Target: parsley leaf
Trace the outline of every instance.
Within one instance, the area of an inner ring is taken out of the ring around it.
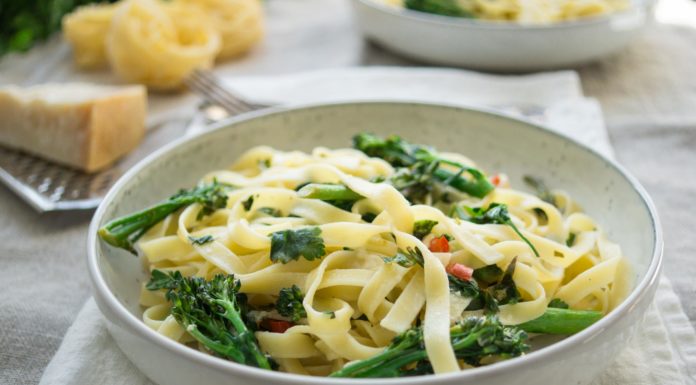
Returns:
[[[309,227],[296,230],[287,230],[275,232],[269,235],[271,239],[271,248],[270,257],[273,262],[278,262],[287,263],[293,260],[298,260],[301,256],[308,260],[312,260],[323,257],[325,253],[325,246],[323,240],[320,235],[322,230],[317,227]]]

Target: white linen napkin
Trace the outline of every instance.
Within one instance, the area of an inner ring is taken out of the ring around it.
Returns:
[[[612,152],[598,102],[583,97],[577,74],[569,71],[523,76],[493,76],[458,70],[372,67],[330,70],[290,75],[228,79],[230,87],[245,97],[257,101],[286,104],[298,104],[319,101],[370,99],[420,100],[472,106],[488,106],[541,122],[611,157]],[[667,279],[662,277],[655,301],[651,306],[642,329],[610,367],[594,381],[593,385],[690,385],[696,377],[696,335]],[[121,352],[109,334],[94,300],[89,299],[68,331],[58,351],[43,374],[40,385],[87,385],[152,384]],[[152,100],[150,121],[171,121],[173,108],[191,107],[196,101],[189,97],[183,97],[178,100]]]

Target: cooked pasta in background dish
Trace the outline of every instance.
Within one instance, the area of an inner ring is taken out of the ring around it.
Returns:
[[[580,19],[612,13],[629,8],[631,0],[373,0],[399,7],[403,7],[413,10],[446,16],[501,21],[512,21],[520,23],[540,24]]]
[[[350,377],[393,377],[457,371],[522,355],[535,346],[535,334],[571,335],[591,325],[621,302],[629,289],[628,268],[619,246],[607,240],[597,224],[562,190],[549,190],[539,178],[525,177],[536,195],[513,188],[505,174],[487,175],[465,156],[410,143],[400,138],[359,134],[354,139],[354,149],[315,148],[311,153],[278,151],[268,147],[256,147],[243,154],[229,170],[210,171],[194,189],[182,190],[160,204],[107,223],[98,233],[107,243],[139,254],[151,276],[140,292],[144,323],[161,334],[211,354],[254,367],[317,376]]]

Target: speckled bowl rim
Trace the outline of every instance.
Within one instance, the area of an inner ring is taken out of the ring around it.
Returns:
[[[393,16],[410,20],[414,22],[419,22],[444,26],[450,26],[462,28],[471,28],[505,30],[519,31],[538,30],[548,30],[578,28],[607,23],[624,16],[629,16],[636,12],[645,12],[651,4],[651,0],[638,0],[638,3],[632,2],[629,8],[620,11],[583,19],[563,21],[546,24],[524,24],[512,22],[472,19],[434,14],[402,8],[382,3],[378,0],[349,0],[359,2],[368,7]]]
[[[588,147],[547,127],[484,108],[469,108],[451,104],[379,100],[329,103],[315,103],[291,107],[278,107],[252,112],[217,123],[208,131],[176,140],[151,154],[125,173],[109,191],[97,209],[91,222],[87,241],[88,251],[87,259],[89,273],[95,293],[103,301],[98,301],[109,309],[132,332],[164,349],[205,366],[229,373],[232,377],[238,375],[253,377],[277,384],[311,384],[315,385],[368,383],[385,385],[430,383],[437,384],[457,380],[474,382],[496,372],[503,371],[512,371],[553,357],[602,334],[605,329],[614,324],[657,285],[663,262],[663,235],[656,208],[644,187],[619,164]],[[379,379],[352,379],[317,377],[264,370],[221,359],[188,347],[170,339],[149,328],[142,321],[127,310],[110,290],[99,268],[97,241],[97,231],[103,220],[104,214],[114,197],[126,183],[156,159],[180,148],[187,142],[202,136],[209,135],[218,130],[231,129],[237,124],[258,118],[289,113],[294,111],[341,107],[372,105],[392,105],[402,107],[429,107],[453,109],[487,115],[495,118],[514,121],[530,130],[537,130],[546,135],[557,137],[602,160],[626,179],[641,198],[651,220],[654,245],[651,260],[645,275],[621,304],[606,316],[586,329],[540,350],[492,365],[451,373],[403,378]]]

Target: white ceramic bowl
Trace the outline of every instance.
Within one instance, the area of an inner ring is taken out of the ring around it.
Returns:
[[[563,22],[544,25],[524,25],[508,22],[498,22],[460,18],[431,14],[400,8],[382,3],[378,0],[351,0],[357,22],[364,35],[380,45],[404,56],[429,63],[495,71],[511,71],[516,72],[571,67],[600,58],[618,50],[626,45],[640,32],[647,21],[652,0],[636,0],[628,10],[584,20]]]
[[[98,208],[91,224],[88,243],[88,264],[96,299],[112,335],[125,354],[153,381],[162,385],[266,384],[288,384],[303,385],[364,383],[381,384],[467,384],[486,385],[512,383],[522,385],[553,383],[562,377],[565,384],[585,384],[610,363],[635,331],[654,295],[661,266],[662,236],[654,206],[643,188],[618,165],[576,142],[541,127],[493,113],[448,106],[411,103],[372,102],[318,105],[253,113],[219,125],[211,131],[172,143],[139,163],[118,181]],[[634,269],[635,287],[628,298],[614,311],[587,329],[562,341],[524,356],[485,367],[437,376],[373,380],[332,379],[316,378],[262,370],[223,360],[187,347],[157,334],[142,322],[138,299],[140,283],[147,279],[140,261],[125,251],[108,246],[96,237],[97,229],[108,220],[134,211],[165,198],[180,188],[194,185],[201,176],[211,170],[226,167],[246,149],[261,144],[288,150],[309,150],[316,146],[348,147],[352,136],[359,131],[370,131],[381,135],[398,134],[413,142],[431,144],[442,150],[458,151],[469,156],[490,172],[506,171],[514,185],[523,186],[521,179],[526,173],[543,177],[549,185],[564,187],[603,226],[610,238],[620,244]]]

